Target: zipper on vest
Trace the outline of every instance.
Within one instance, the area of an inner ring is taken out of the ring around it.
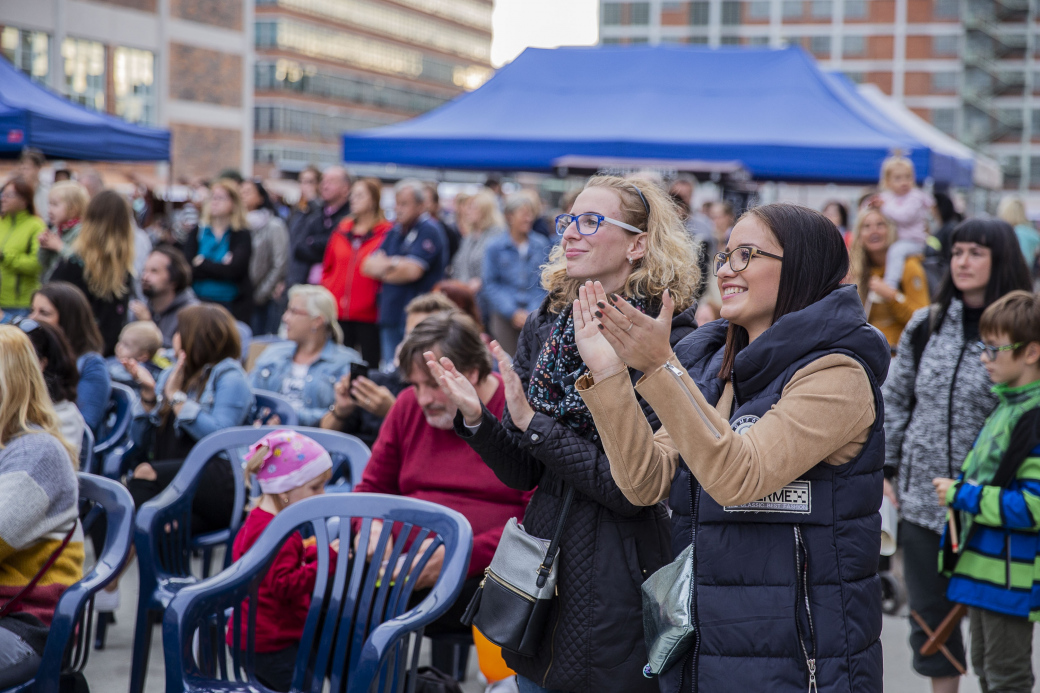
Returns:
[[[697,579],[696,538],[696,521],[699,496],[698,489],[699,483],[690,471],[691,499],[691,542],[694,573],[691,583],[691,614],[693,619],[694,633],[694,642],[692,652],[687,659],[692,655],[691,670],[691,692],[696,693],[697,687],[697,677],[695,673],[696,665],[699,652],[700,637],[697,621],[696,591]],[[680,682],[679,689],[682,690],[682,677],[685,671],[685,659],[680,674]]]
[[[1010,533],[1005,534],[1006,556],[1006,589],[1010,591],[1011,589],[1011,565],[1012,561],[1011,552],[1011,537]]]
[[[811,609],[811,602],[809,590],[809,570],[808,555],[802,534],[800,525],[793,525],[795,547],[796,589],[797,596],[803,600],[808,624],[811,653],[806,645],[800,616],[796,613],[796,624],[799,642],[804,656],[808,671],[808,693],[817,693],[816,668],[817,645],[815,631]]]
[[[947,423],[946,427],[947,437],[947,447],[948,477],[953,479],[952,448],[952,423],[954,391],[958,374],[964,357],[965,352],[968,347],[966,338],[961,347],[951,380],[948,398],[947,409]]]
[[[682,371],[670,363],[666,363],[664,367],[676,380],[697,412],[705,425],[713,435],[716,440],[721,439],[721,434],[712,423],[700,406],[690,391],[682,377]]]

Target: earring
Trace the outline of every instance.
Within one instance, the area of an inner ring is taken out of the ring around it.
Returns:
[[[631,266],[634,262],[634,259],[630,256],[628,256],[627,259],[628,262]]]
[[[283,503],[284,505],[288,505],[289,503],[289,499],[287,495],[283,495],[282,498]]]

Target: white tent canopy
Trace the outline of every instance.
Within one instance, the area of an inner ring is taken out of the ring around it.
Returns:
[[[1001,189],[1003,185],[1003,174],[998,162],[975,151],[939,130],[899,102],[883,93],[878,87],[872,84],[860,84],[857,88],[861,96],[873,105],[883,114],[934,150],[943,152],[957,158],[974,160],[973,180],[976,186],[993,190]]]

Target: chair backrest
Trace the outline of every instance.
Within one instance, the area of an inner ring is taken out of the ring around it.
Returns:
[[[327,676],[334,692],[365,693],[378,681],[380,691],[394,689],[417,664],[421,628],[444,614],[462,591],[472,548],[472,530],[464,516],[453,510],[422,500],[373,494],[323,495],[295,503],[279,513],[251,548],[229,568],[211,579],[183,588],[171,601],[162,620],[168,693],[205,689],[260,690],[254,674],[256,613],[242,614],[243,599],[257,605],[258,586],[287,537],[307,526],[313,530],[317,552],[316,576],[293,678],[292,691],[321,692]],[[433,553],[444,546],[443,566],[430,593],[412,609],[407,608],[416,580]],[[380,561],[365,561],[373,520],[383,521],[373,555],[380,556],[390,547],[385,566],[404,566],[395,579],[384,573]],[[231,625],[232,648],[224,647],[225,629]],[[332,539],[339,539],[341,551],[334,555],[329,549]],[[345,550],[357,536],[357,553]],[[197,653],[192,642],[197,632],[199,645]]]
[[[255,408],[251,416],[252,421],[258,420],[265,426],[271,418],[277,415],[280,420],[280,425],[295,426],[299,423],[298,414],[289,401],[280,394],[265,390],[254,390]]]
[[[117,482],[90,474],[78,473],[80,503],[88,507],[83,523],[87,528],[103,514],[106,520],[105,540],[92,570],[80,580],[65,590],[58,602],[48,634],[41,665],[34,680],[36,691],[58,691],[60,674],[81,671],[86,664],[93,640],[91,634],[93,623],[93,596],[119,575],[129,556],[133,525],[134,507],[133,500],[126,488]]]
[[[94,454],[101,458],[111,449],[129,439],[133,404],[137,396],[131,388],[118,383],[111,383],[111,393],[102,428],[94,447]]]
[[[90,428],[85,426],[81,443],[81,449],[79,457],[79,471],[96,474],[94,448],[95,441],[93,433]]]

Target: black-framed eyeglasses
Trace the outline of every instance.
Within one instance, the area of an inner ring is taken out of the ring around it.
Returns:
[[[760,256],[766,257],[782,261],[784,257],[763,251],[753,246],[739,246],[728,252],[721,251],[716,254],[714,259],[713,270],[714,275],[717,276],[719,272],[728,261],[733,272],[740,272],[745,270],[753,257]]]
[[[982,351],[981,356],[985,356],[989,360],[995,360],[1001,352],[1015,350],[1023,346],[1024,342],[1019,342],[1011,344],[999,346],[995,346],[989,345],[981,341],[976,344]]]
[[[594,235],[605,221],[632,233],[640,234],[645,232],[636,227],[604,215],[592,212],[588,212],[576,215],[562,214],[556,217],[555,226],[557,234],[562,236],[572,223],[576,224],[578,232],[584,236]]]

